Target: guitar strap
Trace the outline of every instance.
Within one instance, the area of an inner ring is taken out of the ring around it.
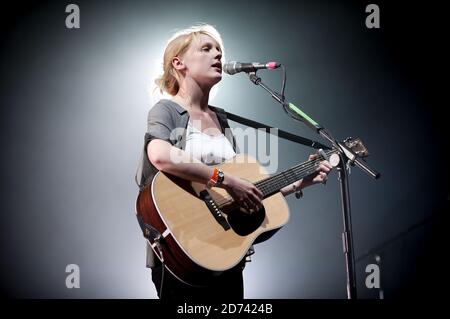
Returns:
[[[277,128],[271,127],[266,125],[237,115],[229,112],[225,112],[228,119],[257,129],[264,128],[266,133],[273,134],[277,132],[279,137],[316,149],[322,149],[329,150],[329,147],[319,142],[295,135]]]

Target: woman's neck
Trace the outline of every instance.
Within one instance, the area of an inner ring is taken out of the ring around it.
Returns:
[[[204,112],[208,110],[209,94],[211,88],[201,88],[197,83],[189,85],[185,82],[180,88],[178,92],[174,97],[173,100],[189,110],[193,110],[200,111]]]

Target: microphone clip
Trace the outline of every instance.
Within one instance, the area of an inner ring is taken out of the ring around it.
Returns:
[[[261,81],[261,78],[260,77],[256,75],[256,71],[251,71],[253,72],[248,72],[249,77],[252,82],[256,85],[259,85]]]

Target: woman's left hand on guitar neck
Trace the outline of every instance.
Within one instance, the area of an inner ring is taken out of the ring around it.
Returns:
[[[333,167],[328,161],[324,160],[323,162],[322,160],[314,173],[297,181],[291,185],[285,187],[281,189],[281,193],[286,196],[298,190],[304,189],[306,187],[320,183],[325,184],[328,178],[328,174],[329,174]],[[318,157],[318,154],[313,154],[309,156],[308,160],[313,160]]]

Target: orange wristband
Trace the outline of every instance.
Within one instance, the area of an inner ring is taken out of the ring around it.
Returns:
[[[211,188],[213,186],[217,184],[219,171],[217,168],[214,168],[213,174],[212,175],[206,186],[208,187],[206,188]]]

